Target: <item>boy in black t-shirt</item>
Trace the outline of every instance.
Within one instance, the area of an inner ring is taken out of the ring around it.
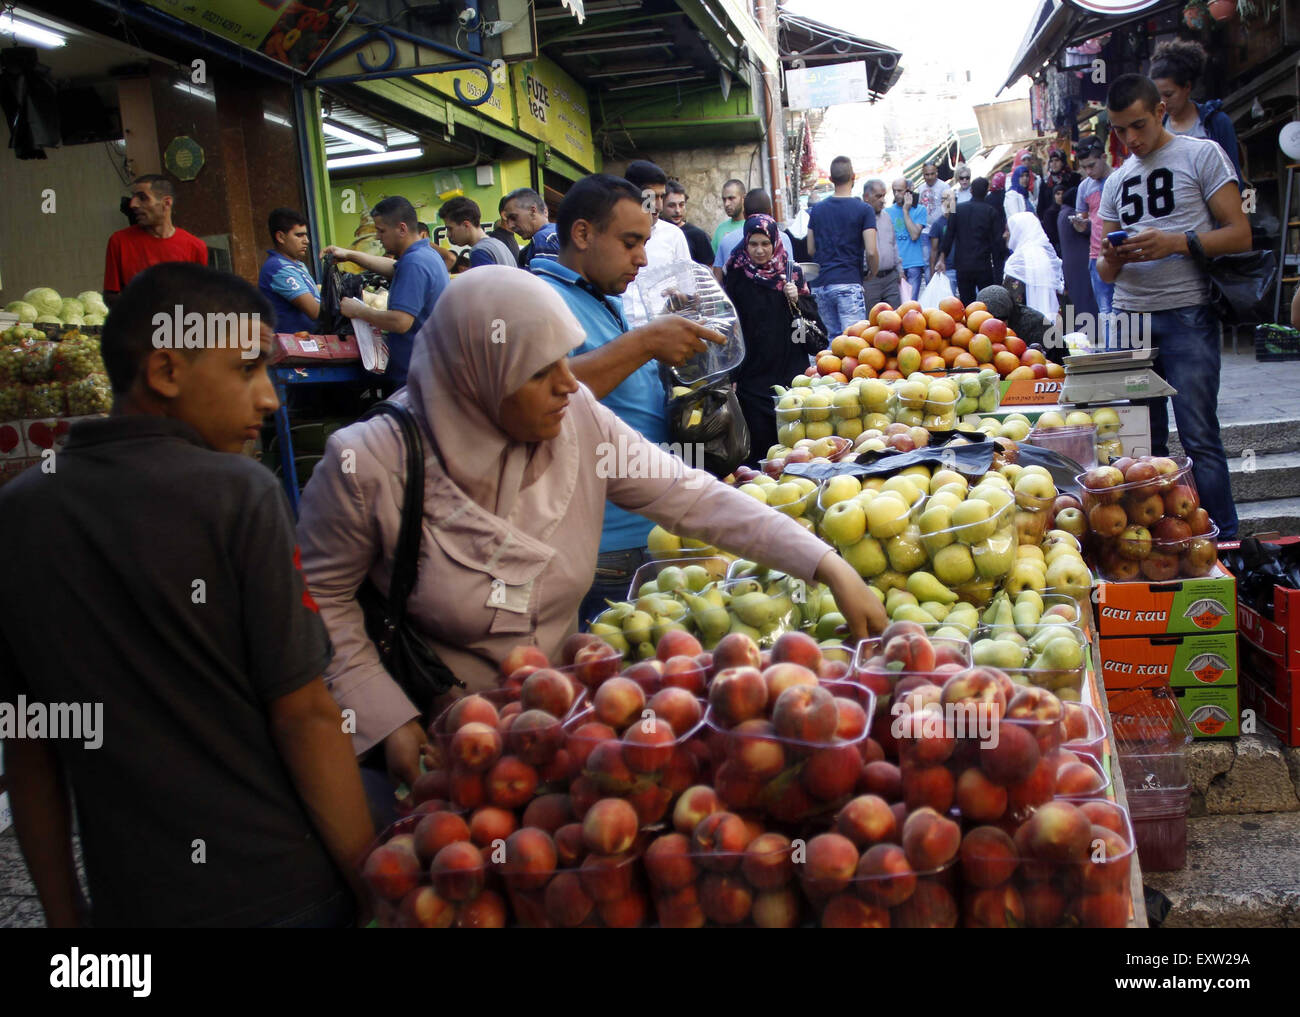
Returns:
[[[22,537],[9,543],[0,589],[0,710],[64,703],[65,716],[99,717],[95,731],[0,729],[18,837],[50,926],[342,925],[353,919],[357,864],[373,833],[345,722],[320,677],[331,656],[329,641],[301,574],[286,502],[274,475],[239,451],[278,404],[266,368],[274,314],[261,293],[237,277],[176,262],[142,271],[123,292],[105,326],[101,347],[115,399],[112,416],[74,424],[66,446],[0,490],[0,530]],[[91,902],[86,912],[73,866],[70,802],[75,800]]]

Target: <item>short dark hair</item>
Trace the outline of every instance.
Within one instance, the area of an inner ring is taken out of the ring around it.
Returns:
[[[287,233],[297,226],[307,224],[307,218],[296,210],[285,207],[273,209],[268,218],[268,228],[272,242],[276,242],[277,234],[282,232]]]
[[[1116,112],[1124,110],[1140,101],[1146,109],[1153,111],[1161,101],[1158,89],[1150,78],[1137,74],[1124,74],[1115,79],[1110,86],[1107,96],[1107,106],[1109,110]]]
[[[929,168],[934,168],[937,172],[938,168],[938,164],[932,161],[928,161],[923,163],[922,170]]]
[[[1203,74],[1207,58],[1206,50],[1196,41],[1183,39],[1174,39],[1158,44],[1152,54],[1149,76],[1152,80],[1169,79],[1180,87],[1194,86]]]
[[[979,177],[972,181],[970,189],[972,198],[982,200],[987,196],[989,189],[989,180],[983,177]]]
[[[185,313],[216,314],[257,314],[264,323],[274,328],[275,314],[268,300],[257,288],[238,276],[188,262],[166,262],[152,266],[137,274],[120,294],[106,319],[101,336],[101,352],[113,394],[120,396],[129,392],[138,377],[142,364],[154,348],[155,314],[172,315],[179,304]]]
[[[744,199],[743,208],[744,215],[748,217],[752,215],[761,214],[772,215],[772,201],[766,191],[760,188],[755,188],[747,192]]]
[[[477,203],[468,197],[458,196],[447,200],[439,209],[437,215],[445,222],[468,222],[477,227],[481,226],[481,210]]]
[[[851,161],[848,157],[840,156],[831,160],[829,172],[831,183],[838,185],[852,183],[854,176]]]
[[[557,219],[557,230],[560,247],[564,249],[570,247],[573,225],[580,220],[588,220],[599,230],[603,230],[608,224],[615,206],[622,200],[631,200],[641,207],[642,197],[641,190],[624,178],[602,173],[587,176],[576,182],[567,192],[559,208]]]
[[[646,160],[636,160],[628,164],[622,176],[636,186],[643,189],[651,185],[660,184],[666,185],[668,181],[667,175],[658,165]]]
[[[375,205],[371,213],[372,219],[382,219],[392,225],[405,224],[412,233],[418,228],[419,222],[415,208],[407,198],[400,196],[390,196],[382,200]]]
[[[501,201],[498,211],[504,211],[505,206],[512,201],[543,211],[547,210],[545,201],[537,191],[528,187],[522,187],[514,190],[505,195]]]
[[[689,195],[683,185],[678,180],[670,178],[667,183],[666,194],[682,194],[689,202]]]
[[[170,178],[160,174],[142,174],[131,181],[132,185],[144,183],[149,185],[152,193],[165,197],[168,196],[175,197],[175,190]]]
[[[419,233],[429,234],[430,230],[429,225],[423,221],[419,221],[416,225],[416,232]]]
[[[735,178],[731,178],[724,182],[722,189],[724,191],[729,187],[734,186],[740,188],[743,193],[745,189],[745,184],[742,180]]]
[[[1075,154],[1076,160],[1080,161],[1095,157],[1103,157],[1105,153],[1105,146],[1102,140],[1095,136],[1086,136],[1077,143]]]

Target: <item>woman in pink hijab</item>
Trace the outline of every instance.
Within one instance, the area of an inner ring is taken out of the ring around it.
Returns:
[[[408,603],[408,620],[432,641],[445,662],[471,692],[493,686],[500,664],[515,645],[535,644],[552,660],[578,624],[577,611],[594,573],[606,499],[646,516],[674,533],[698,538],[810,581],[827,582],[855,637],[862,638],[888,624],[882,606],[847,562],[802,526],[653,445],[604,406],[570,374],[567,357],[584,339],[581,328],[556,291],[533,275],[505,266],[487,266],[454,278],[416,339],[407,385],[393,397],[414,415],[425,442],[425,509],[418,578]],[[355,593],[367,577],[387,591],[399,527],[405,473],[402,434],[391,418],[376,417],[334,432],[303,494],[298,532],[304,571],[336,651],[325,678],[341,708],[355,710],[354,746],[359,755],[383,741],[391,776],[414,780],[424,733],[419,711],[384,668],[364,626]]]

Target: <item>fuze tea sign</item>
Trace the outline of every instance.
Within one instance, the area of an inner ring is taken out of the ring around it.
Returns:
[[[516,99],[520,131],[544,142],[571,161],[590,172],[595,170],[595,156],[587,97],[583,88],[553,62],[543,58],[535,61],[527,61],[515,66]]]

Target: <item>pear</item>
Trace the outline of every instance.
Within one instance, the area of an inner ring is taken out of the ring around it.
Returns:
[[[635,610],[624,620],[622,628],[623,634],[630,644],[635,645],[650,640],[655,618],[651,613],[643,610]]]
[[[926,562],[926,553],[920,542],[919,527],[909,526],[903,533],[890,539],[886,545],[886,554],[892,568],[901,573],[908,573],[918,568]]]
[[[934,575],[924,571],[915,571],[908,576],[907,583],[907,590],[914,595],[918,601],[936,601],[943,604],[950,605],[956,602],[958,598],[952,590],[939,581]]]
[[[727,634],[733,634],[740,633],[748,636],[756,643],[760,643],[764,641],[764,634],[757,629],[746,625],[737,618],[732,618],[730,626]]]
[[[624,620],[633,612],[634,608],[632,604],[625,602],[617,602],[607,601],[608,608],[594,620],[599,623],[621,629]]]
[[[1005,670],[1020,668],[1025,665],[1025,654],[1023,649],[1015,643],[1008,640],[998,639],[985,639],[972,644],[972,660],[975,665],[993,667]]]
[[[894,621],[912,621],[924,625],[936,626],[939,620],[934,617],[917,605],[903,604],[893,616]]]
[[[777,616],[778,608],[773,599],[762,592],[752,592],[733,597],[730,607],[732,615],[745,625],[761,630],[770,626]]]
[[[1036,626],[1041,615],[1041,600],[1033,590],[1026,590],[1017,601],[1013,608],[1013,619],[1018,631],[1027,638],[1032,634],[1032,629]],[[1025,593],[1033,593],[1038,602],[1025,598]]]
[[[886,593],[885,604],[887,612],[892,617],[896,609],[904,604],[918,605],[920,600],[909,590],[891,589]]]
[[[705,644],[715,643],[727,633],[731,619],[725,607],[720,604],[711,603],[706,596],[686,594],[686,597],[693,621]]]
[[[875,585],[886,592],[890,589],[906,590],[906,576],[899,572],[891,569],[880,573],[875,578]]]
[[[838,612],[828,612],[821,615],[818,621],[813,635],[819,642],[828,640],[834,637],[838,628],[847,625],[846,619]]]
[[[932,633],[932,638],[939,639],[939,638],[956,640],[960,642],[968,639],[969,635],[969,631],[963,628],[950,625],[945,623],[944,625]]]
[[[685,567],[682,571],[686,584],[687,589],[693,592],[698,592],[704,589],[712,579],[707,569],[700,565],[691,565]]]
[[[647,538],[647,549],[652,557],[675,557],[682,549],[682,539],[668,532],[656,524],[650,532]]]
[[[951,611],[951,605],[945,603],[934,601],[923,601],[919,606],[940,621],[945,620]]]
[[[976,567],[970,548],[960,543],[952,543],[932,555],[931,566],[936,577],[950,588],[955,588],[973,579],[976,574]]]
[[[688,632],[686,626],[675,620],[665,617],[656,618],[652,631],[653,640],[656,645],[661,641],[666,633],[673,630]]]
[[[630,653],[630,648],[620,629],[616,626],[595,622],[590,626],[590,631],[597,636],[608,645],[626,656]]]

